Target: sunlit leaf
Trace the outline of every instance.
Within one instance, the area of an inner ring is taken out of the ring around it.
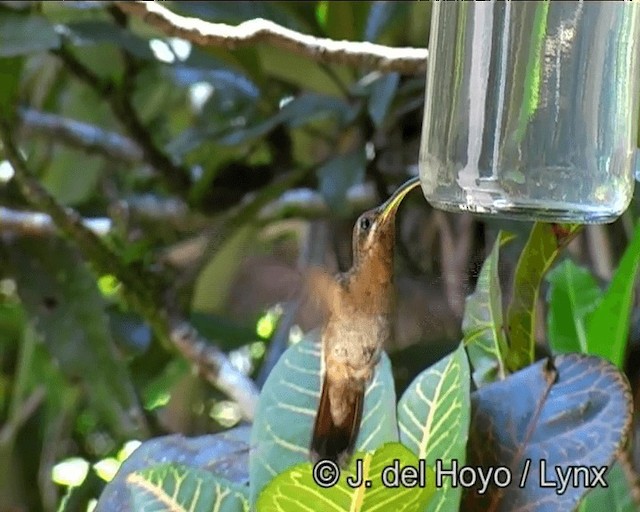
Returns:
[[[510,346],[508,357],[508,365],[510,370],[514,371],[532,363],[534,359],[534,329],[536,308],[540,285],[546,273],[555,261],[564,247],[579,233],[581,226],[576,224],[552,224],[537,222],[533,226],[528,240],[519,258],[515,274],[512,297],[507,314],[507,330]]]
[[[214,475],[206,470],[187,467],[182,465],[162,464],[128,475],[127,480],[133,510],[169,510],[177,512],[248,512],[249,508],[246,496],[246,489]]]
[[[272,480],[259,497],[257,508],[260,512],[294,512],[310,510],[321,512],[383,512],[391,510],[406,512],[422,512],[430,501],[436,489],[433,469],[400,443],[387,443],[374,452],[357,452],[353,457],[348,467],[342,471],[333,473],[338,477],[336,484],[326,488],[321,487],[313,478],[313,465],[308,462],[292,467]],[[408,467],[415,468],[410,481],[403,479]],[[337,466],[331,466],[328,471],[334,471]]]
[[[590,314],[587,320],[587,332],[588,352],[606,358],[619,367],[623,365],[627,346],[631,311],[633,302],[635,285],[640,259],[640,223],[638,223],[633,236],[625,251],[618,267],[609,286],[597,308]]]
[[[463,507],[464,511],[559,510],[573,510],[589,488],[583,477],[563,489],[560,474],[571,475],[570,468],[585,467],[589,474],[588,482],[592,482],[593,469],[609,466],[630,432],[632,413],[632,402],[629,384],[623,374],[614,366],[600,358],[576,354],[568,354],[541,361],[524,369],[504,380],[487,385],[472,394],[472,416],[469,439],[468,464],[485,468],[507,467],[512,479],[511,485],[503,488],[491,484],[484,494],[479,493],[481,486],[477,485],[465,493]]]
[[[398,420],[401,442],[409,448],[421,459],[425,459],[428,466],[432,466],[440,459],[447,468],[454,460],[463,465],[466,457],[466,447],[469,428],[470,408],[470,371],[464,347],[462,343],[456,350],[431,367],[423,371],[411,384],[404,393],[398,404]],[[453,488],[447,479],[444,486],[437,489],[436,494],[426,511],[457,511],[461,495],[461,487]]]
[[[502,295],[498,273],[499,253],[500,247],[513,238],[509,233],[500,232],[491,252],[483,264],[474,293],[467,297],[464,313],[462,328],[464,336],[464,342],[473,372],[473,378],[476,386],[480,387],[485,384],[499,379],[503,379],[507,376],[506,359],[508,347],[504,330],[502,306]]]
[[[307,338],[289,348],[281,357],[273,369],[264,385],[254,420],[251,438],[250,474],[251,478],[251,502],[255,503],[260,492],[268,482],[288,468],[309,460],[309,447],[313,425],[320,395],[320,348],[314,340],[314,334],[310,333]],[[395,410],[395,394],[390,362],[384,353],[375,371],[374,379],[366,391],[362,423],[356,443],[356,450],[372,450],[385,443],[398,440]]]
[[[588,353],[588,342],[586,328],[586,316],[597,306],[602,296],[602,291],[590,271],[583,267],[577,266],[572,260],[568,259],[561,263],[548,274],[547,279],[550,284],[548,295],[549,312],[547,317],[548,335],[548,341],[553,351],[557,353],[576,352]]]

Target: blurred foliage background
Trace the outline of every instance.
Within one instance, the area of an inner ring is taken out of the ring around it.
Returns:
[[[242,421],[242,409],[211,382],[218,376],[193,354],[191,358],[162,342],[142,310],[156,309],[189,320],[218,356],[260,385],[287,344],[320,323],[315,310],[300,292],[306,267],[317,265],[341,272],[351,265],[351,229],[357,215],[384,200],[402,181],[416,174],[424,92],[424,71],[408,74],[379,71],[371,67],[321,63],[262,42],[233,49],[198,45],[170,36],[109,2],[0,2],[0,90],[18,112],[10,132],[32,175],[59,204],[76,210],[122,266],[135,276],[152,276],[156,285],[144,288],[142,309],[125,292],[122,281],[74,243],[58,234],[50,218],[43,217],[15,178],[4,148],[0,155],[0,466],[0,511],[54,511],[75,472],[88,473],[87,497],[95,497],[136,440],[177,432],[190,436],[221,431]],[[436,212],[416,193],[403,207],[398,221],[396,333],[387,351],[392,359],[398,394],[422,370],[457,344],[465,296],[473,290],[478,270],[499,229],[509,229],[520,236],[501,258],[501,272],[508,277],[531,225]],[[181,15],[234,25],[259,16],[305,34],[339,40],[369,41],[394,47],[427,47],[431,5],[426,2],[312,2],[168,2],[161,4]],[[627,213],[613,225],[588,227],[569,247],[569,255],[607,283],[631,234],[639,206],[635,200]],[[627,370],[635,391],[638,383],[637,313]],[[544,317],[541,313],[539,337],[543,343]]]

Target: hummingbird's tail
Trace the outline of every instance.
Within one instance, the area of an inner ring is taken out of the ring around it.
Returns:
[[[346,464],[353,452],[360,427],[362,416],[365,390],[364,385],[360,388],[352,386],[340,386],[341,389],[330,389],[337,385],[328,381],[325,374],[323,382],[320,401],[312,435],[310,449],[311,458],[314,462],[324,459],[332,460],[342,466]],[[347,414],[342,414],[343,418],[341,422],[336,422],[331,411],[344,408]],[[332,396],[335,400],[338,396],[341,404],[331,404]]]

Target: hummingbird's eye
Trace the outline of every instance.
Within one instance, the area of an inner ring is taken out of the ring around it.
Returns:
[[[361,218],[359,222],[359,226],[362,231],[366,231],[370,228],[371,224],[371,220],[366,216]]]

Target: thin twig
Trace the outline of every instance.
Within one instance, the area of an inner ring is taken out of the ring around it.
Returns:
[[[64,208],[51,196],[31,174],[23,157],[18,150],[11,136],[11,124],[5,119],[0,119],[0,135],[6,157],[13,167],[15,180],[24,197],[35,207],[49,214],[62,233],[74,242],[97,272],[113,274],[122,284],[123,296],[132,309],[136,310],[148,323],[159,340],[170,346],[174,346],[197,367],[207,380],[237,402],[245,419],[252,419],[257,402],[258,392],[257,387],[248,377],[236,370],[222,351],[199,336],[195,330],[176,313],[168,313],[166,306],[158,303],[162,288],[157,277],[140,268],[127,265],[94,233],[86,228],[80,215],[74,210]]]
[[[174,13],[159,3],[137,1],[133,2],[116,2],[116,6],[124,12],[138,17],[168,36],[182,38],[198,45],[222,47],[231,50],[244,46],[268,44],[320,63],[365,67],[388,72],[394,71],[408,75],[424,73],[428,54],[427,49],[410,47],[397,48],[365,42],[339,41],[302,34],[265,19],[252,19],[235,26],[219,23],[212,23],[196,18],[186,17]]]

